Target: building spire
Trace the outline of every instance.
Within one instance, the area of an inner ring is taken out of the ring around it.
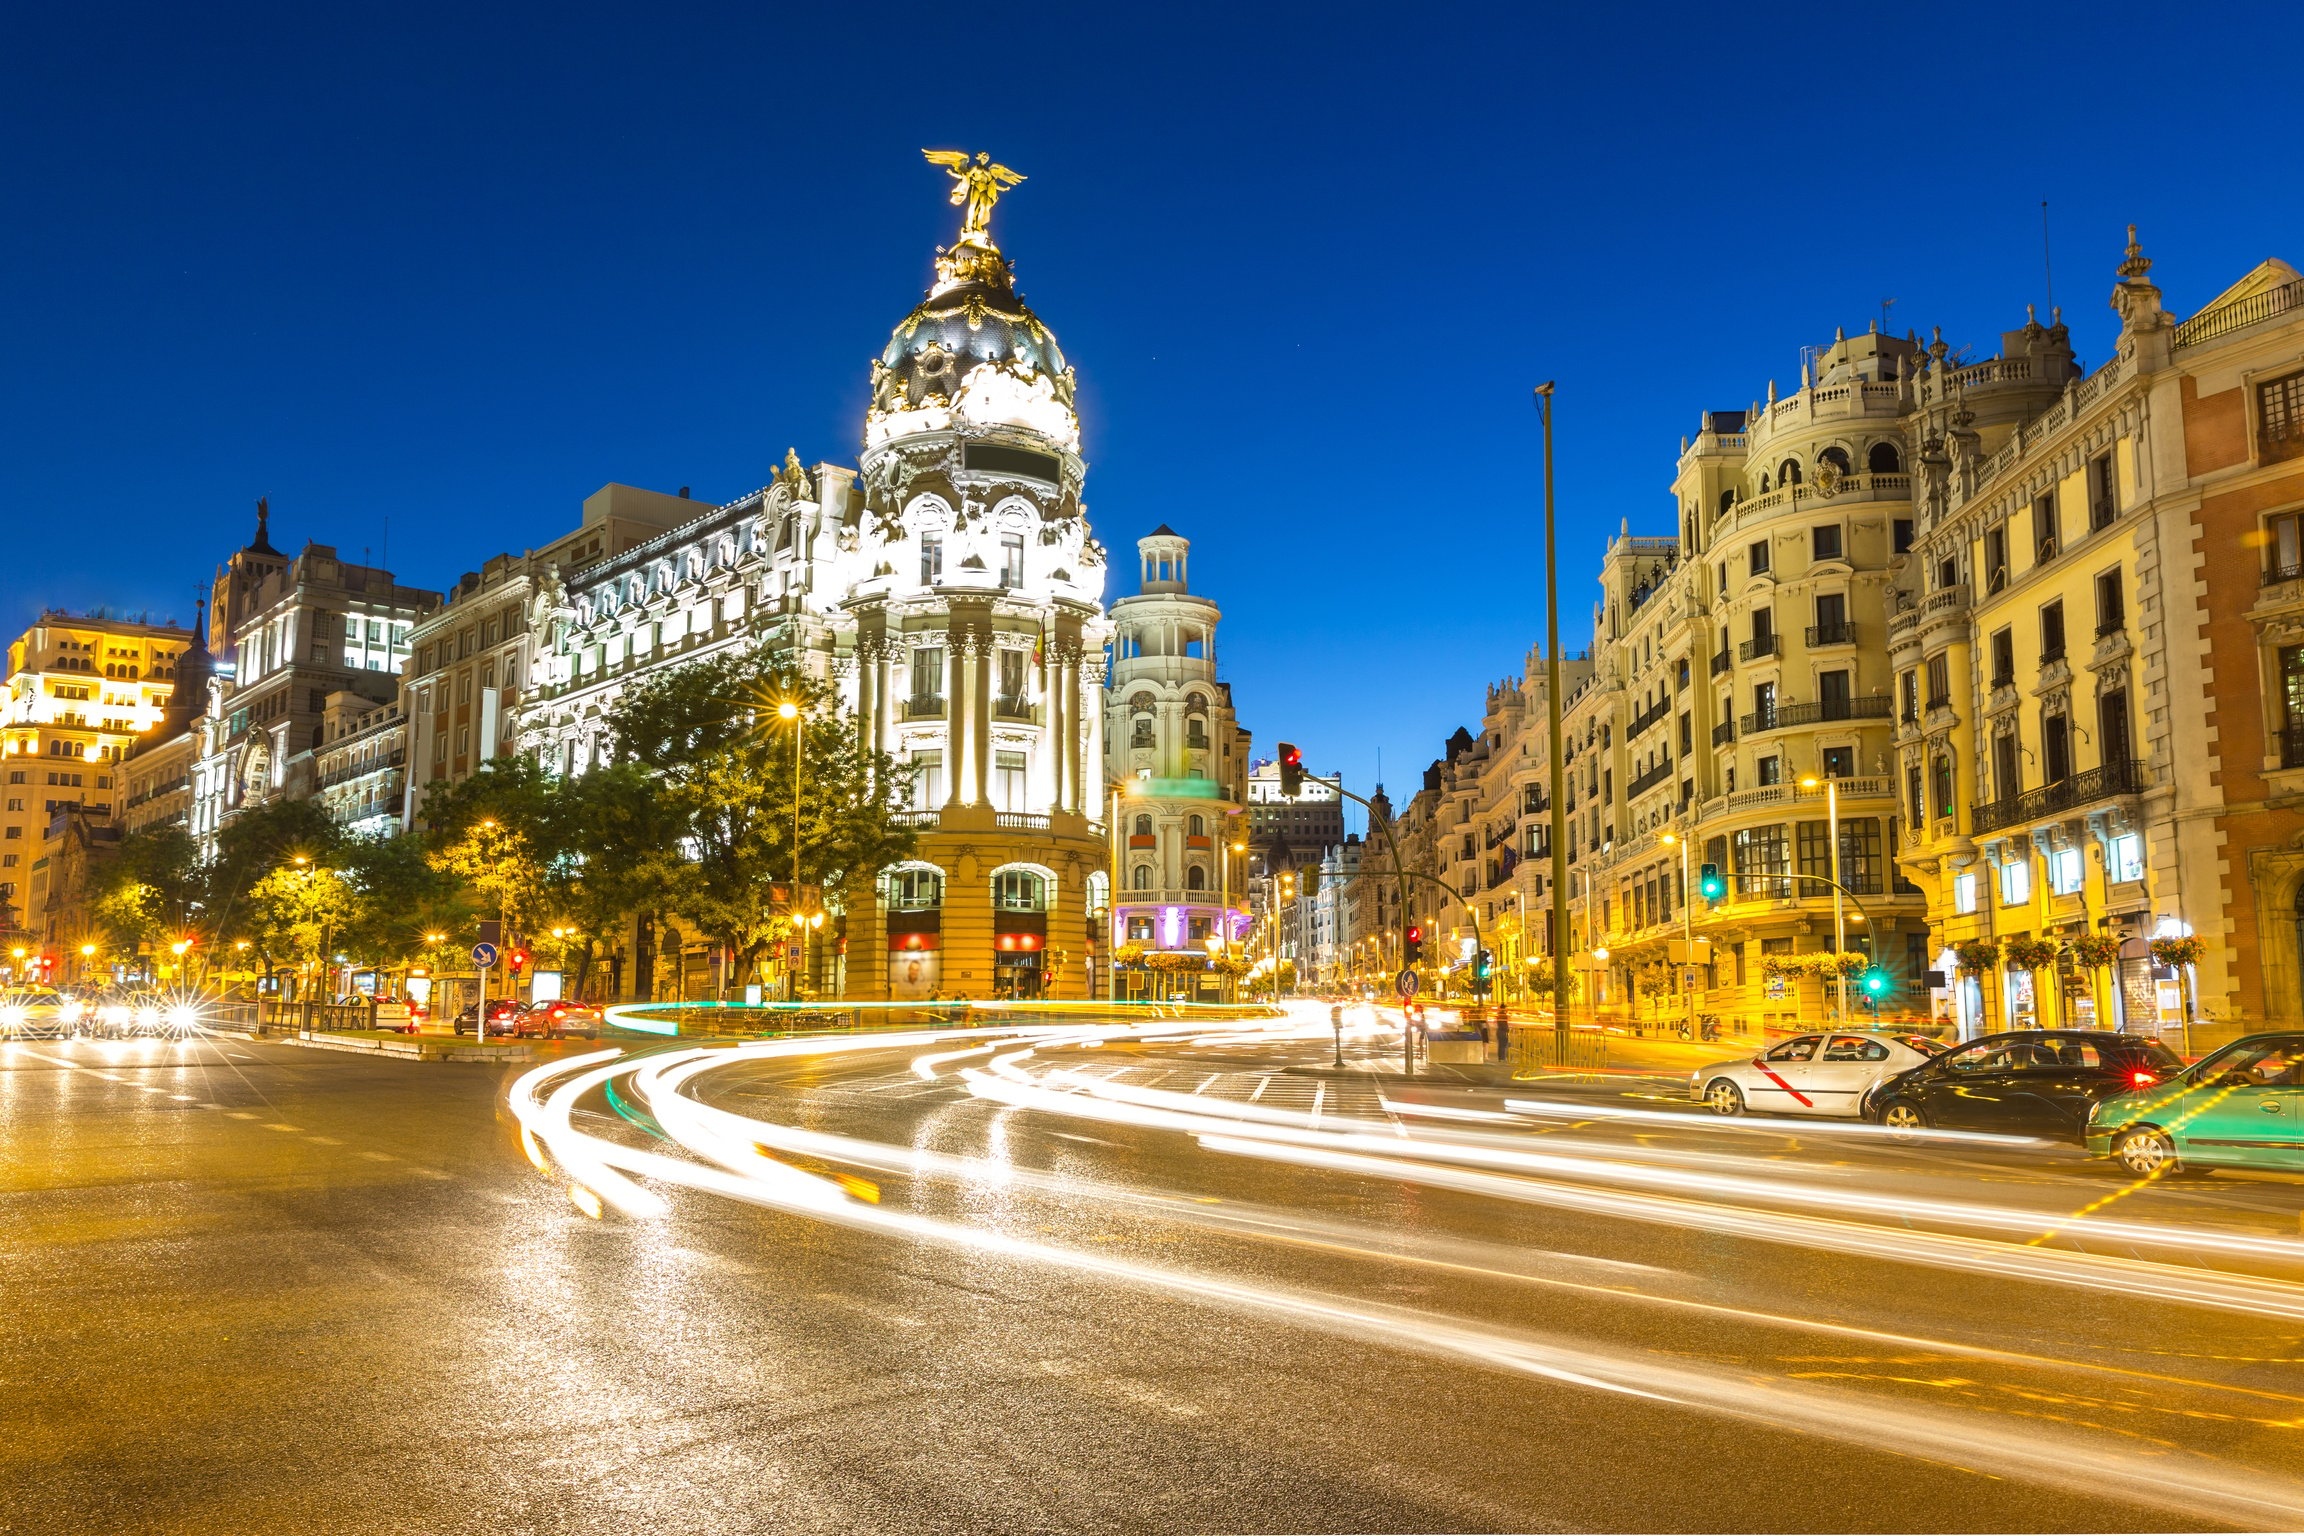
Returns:
[[[255,533],[247,548],[249,552],[272,555],[280,554],[270,543],[268,537],[268,526],[269,518],[268,497],[259,497],[256,503],[257,511],[257,523]]]

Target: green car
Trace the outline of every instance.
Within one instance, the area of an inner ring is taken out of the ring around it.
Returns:
[[[2186,1166],[2233,1166],[2304,1172],[2304,1032],[2250,1035],[2223,1047],[2168,1081],[2100,1101],[2092,1111],[2085,1131],[2089,1155],[2113,1158],[2138,1177],[2175,1172]]]

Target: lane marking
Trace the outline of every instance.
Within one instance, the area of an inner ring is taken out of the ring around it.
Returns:
[[[301,1133],[301,1128],[294,1125],[283,1123],[265,1123],[263,1128],[285,1133]]]

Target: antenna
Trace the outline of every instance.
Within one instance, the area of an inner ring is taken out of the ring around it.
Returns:
[[[1890,311],[1897,300],[1893,297],[1887,297],[1880,300],[1881,318],[1881,332],[1885,335],[1890,331],[1889,318]]]
[[[2044,197],[2040,203],[2043,244],[2043,259],[2047,306],[2051,309],[2052,322],[2055,314],[2055,306],[2053,296],[2052,266],[2050,249],[2049,202]]]

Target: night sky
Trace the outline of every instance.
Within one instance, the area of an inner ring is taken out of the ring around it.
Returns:
[[[370,552],[424,587],[573,527],[584,495],[610,480],[728,500],[767,481],[785,452],[855,462],[871,359],[920,293],[958,218],[920,146],[986,149],[1031,179],[999,205],[993,231],[1080,375],[1091,523],[1119,558],[1162,520],[1195,539],[1194,585],[1225,608],[1218,652],[1260,754],[1284,737],[1364,791],[1378,763],[1399,792],[1542,634],[1541,492],[1533,382],[1558,379],[1565,637],[1583,643],[1606,534],[1672,531],[1671,466],[1699,414],[1797,383],[1799,348],[1881,315],[1985,357],[2045,294],[2040,199],[2050,198],[2055,293],[2089,367],[2110,350],[2112,271],[2134,220],[2172,308],[2188,314],[2268,255],[2304,263],[2293,126],[2304,11],[2286,7],[1737,8],[602,6],[547,7],[27,7],[0,48],[0,277],[1,622],[10,637],[43,606],[190,614],[193,594],[272,498],[274,542]]]

